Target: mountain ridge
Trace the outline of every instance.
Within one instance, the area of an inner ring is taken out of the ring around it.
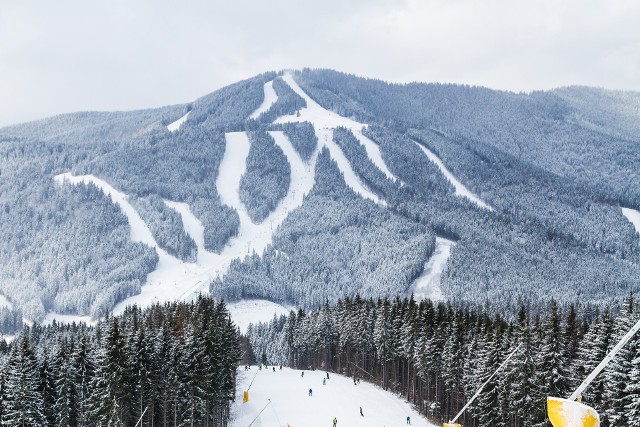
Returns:
[[[154,247],[132,243],[121,231],[114,235],[109,224],[93,230],[74,224],[67,193],[53,185],[53,177],[62,173],[97,176],[131,198],[161,242],[185,252],[185,260],[198,260],[198,251],[222,252],[244,227],[238,206],[252,206],[272,196],[267,215],[286,199],[285,184],[296,161],[314,180],[273,229],[262,252],[252,254],[250,239],[243,257],[238,251],[225,269],[197,288],[229,299],[262,298],[286,304],[313,306],[342,295],[387,296],[409,292],[435,250],[437,236],[456,240],[441,277],[441,293],[446,299],[482,303],[490,300],[508,306],[520,300],[610,301],[638,286],[639,236],[619,207],[640,209],[638,140],[630,116],[637,99],[604,99],[603,107],[591,106],[598,90],[566,100],[551,94],[518,95],[460,86],[424,85],[412,92],[377,80],[363,79],[329,70],[305,70],[289,74],[265,73],[218,90],[188,104],[124,113],[79,113],[74,127],[71,115],[0,129],[0,175],[7,180],[0,188],[0,206],[5,211],[0,226],[10,237],[0,249],[0,292],[35,320],[52,311],[97,316],[149,286],[144,276],[154,271]],[[216,182],[227,155],[232,131],[248,136],[247,157],[238,161],[253,165],[240,175],[241,205],[231,206],[221,198]],[[98,215],[97,206],[102,203],[115,213],[120,208],[104,194],[83,186],[74,189],[84,210],[82,224]],[[437,157],[455,179],[496,211],[492,212],[464,201],[429,152]],[[171,203],[183,203],[202,225],[205,249],[189,241],[184,213]],[[121,251],[135,253],[125,269],[119,268]],[[72,300],[83,289],[94,289],[94,299]],[[68,229],[75,229],[64,248],[54,244]],[[264,212],[248,221],[260,224]],[[296,178],[286,186],[295,193]],[[109,119],[94,124],[95,115]]]

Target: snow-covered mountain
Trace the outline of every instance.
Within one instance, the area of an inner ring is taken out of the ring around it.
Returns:
[[[247,299],[267,300],[286,306],[311,306],[357,293],[367,297],[414,294],[419,297],[514,304],[520,300],[606,302],[639,287],[640,235],[640,94],[576,87],[520,95],[467,86],[432,84],[393,85],[324,69],[263,74],[227,87],[185,105],[130,112],[69,114],[0,129],[0,306],[0,326],[8,332],[24,319],[40,320],[63,315],[98,316],[108,311],[121,312],[127,305],[190,298],[205,291],[232,301]],[[273,313],[274,304],[259,304]]]

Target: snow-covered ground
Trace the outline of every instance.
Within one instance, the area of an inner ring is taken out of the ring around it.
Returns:
[[[242,333],[245,333],[250,323],[256,324],[260,322],[265,323],[273,319],[274,316],[288,315],[291,310],[296,310],[292,307],[288,307],[266,300],[252,299],[250,300],[243,300],[238,302],[228,303],[227,307],[235,324],[239,327]]]
[[[169,131],[174,132],[178,130],[182,124],[186,121],[188,117],[190,112],[187,112],[186,114],[177,120],[168,125],[167,128]]]
[[[411,416],[411,425],[421,427],[436,427],[430,423],[402,399],[371,384],[363,382],[355,386],[351,378],[332,373],[323,386],[324,371],[306,371],[303,378],[300,371],[284,368],[275,372],[270,369],[259,370],[254,365],[249,372],[241,368],[238,372],[239,383],[237,396],[232,405],[230,427],[248,427],[262,409],[261,415],[252,423],[254,427],[268,426],[317,427],[331,427],[333,417],[337,418],[337,427],[356,427],[385,426],[390,427],[406,425],[406,417]],[[252,380],[253,382],[249,391],[249,402],[243,403],[243,392],[248,389]],[[313,391],[312,396],[307,395],[310,387]],[[360,416],[360,406],[365,416]]]
[[[640,212],[636,210],[628,208],[621,208],[623,214],[633,225],[636,231],[636,232],[640,234]]]
[[[0,294],[0,307],[5,307],[11,309],[13,308],[13,304],[3,295]]]
[[[263,113],[269,110],[273,104],[277,101],[278,97],[273,87],[273,80],[264,84],[264,98],[262,104],[248,117],[251,119],[256,119]]]
[[[352,131],[358,140],[364,147],[371,162],[391,180],[393,181],[397,181],[397,178],[388,168],[382,157],[380,149],[378,145],[373,141],[364,135],[361,130],[356,130],[352,129]]]
[[[88,325],[94,325],[96,322],[89,316],[83,316],[63,314],[53,312],[49,312],[42,321],[41,324],[46,326],[51,324],[54,320],[58,323],[70,324],[74,322],[77,324],[84,322]]]
[[[494,209],[470,191],[449,171],[439,157],[429,149],[414,141],[417,145],[433,163],[435,163],[450,183],[455,187],[455,195],[466,198],[480,207],[494,212]]]
[[[416,300],[429,299],[436,301],[440,301],[444,299],[440,284],[441,284],[441,275],[451,254],[451,250],[456,243],[447,239],[436,237],[436,246],[433,254],[425,264],[422,274],[415,280],[410,289],[413,293]]]

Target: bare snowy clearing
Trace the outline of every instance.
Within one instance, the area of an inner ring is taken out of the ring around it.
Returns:
[[[167,128],[169,131],[173,132],[177,131],[184,122],[186,122],[190,112],[187,112],[186,114],[177,120],[168,125]]]
[[[640,234],[640,212],[636,210],[628,208],[621,208],[623,214],[633,225],[637,233]]]
[[[241,333],[246,333],[248,327],[251,323],[255,324],[268,322],[274,318],[274,316],[288,315],[291,310],[296,310],[292,307],[288,307],[266,300],[249,299],[226,304],[234,323],[240,328]]]

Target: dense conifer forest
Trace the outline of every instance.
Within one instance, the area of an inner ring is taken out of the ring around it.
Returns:
[[[230,401],[235,395],[236,368],[240,352],[237,330],[229,317],[225,304],[208,298],[199,298],[196,302],[156,305],[143,311],[134,306],[127,309],[122,316],[104,318],[93,327],[82,324],[39,326],[25,327],[9,347],[4,341],[0,342],[0,417],[2,426],[133,426],[142,417],[139,426],[227,426]]]
[[[568,304],[559,305],[553,300],[544,308],[534,312],[524,303],[509,318],[493,314],[497,310],[424,301],[417,302],[410,298],[381,299],[343,298],[333,305],[326,303],[316,310],[298,310],[265,324],[251,325],[247,333],[255,359],[274,364],[282,363],[304,370],[315,369],[337,372],[354,377],[354,387],[358,380],[373,382],[406,398],[432,420],[439,422],[450,420],[511,352],[515,354],[460,420],[467,427],[494,427],[547,426],[546,396],[567,397],[640,317],[640,310],[632,294],[618,308]],[[634,337],[583,394],[581,401],[599,410],[603,427],[637,426],[640,419],[640,337]]]

